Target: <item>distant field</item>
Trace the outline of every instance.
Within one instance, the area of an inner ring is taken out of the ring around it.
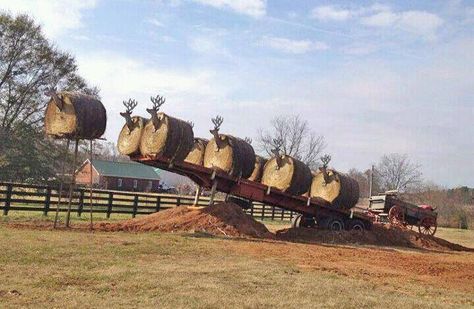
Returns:
[[[474,269],[474,253],[441,253],[340,246],[295,244],[291,243],[218,238],[202,234],[126,233],[99,233],[14,229],[1,222],[0,227],[0,307],[189,307],[208,308],[237,307],[260,308],[353,307],[447,307],[474,306],[474,281],[470,270]],[[472,233],[443,229],[439,231],[466,244],[472,243]]]

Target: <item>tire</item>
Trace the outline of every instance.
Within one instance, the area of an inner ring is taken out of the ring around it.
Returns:
[[[354,219],[356,220],[350,220],[348,226],[349,230],[361,231],[366,230],[366,227],[363,221],[358,219]]]
[[[292,228],[298,228],[302,227],[307,228],[311,228],[315,227],[315,222],[314,218],[304,216],[300,214],[298,215],[292,219]]]
[[[344,223],[341,219],[335,218],[334,218],[327,221],[326,226],[327,229],[333,231],[340,231],[344,230]]]

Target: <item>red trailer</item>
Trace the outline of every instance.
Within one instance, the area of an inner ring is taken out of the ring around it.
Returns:
[[[175,163],[171,163],[170,159],[160,156],[151,158],[147,157],[138,156],[130,158],[140,163],[156,167],[189,177],[192,180],[198,185],[211,190],[211,194],[210,203],[213,203],[214,194],[218,191],[252,202],[259,202],[291,211],[299,213],[299,215],[294,218],[292,223],[294,227],[312,227],[316,226],[327,229],[333,230],[352,229],[357,230],[370,229],[372,225],[372,221],[370,217],[362,213],[357,213],[351,210],[340,209],[334,207],[330,203],[319,198],[310,198],[302,196],[294,196],[259,183],[240,178],[234,177],[222,172],[185,162]]]

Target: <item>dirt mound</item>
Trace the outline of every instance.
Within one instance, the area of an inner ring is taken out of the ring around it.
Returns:
[[[256,221],[250,216],[244,213],[242,209],[237,205],[232,203],[222,203],[200,209],[191,209],[187,207],[178,207],[162,211],[138,218],[115,223],[97,223],[94,228],[95,230],[110,231],[121,231],[142,232],[149,231],[178,232],[182,231],[189,232],[194,232],[198,231],[218,235],[247,237],[266,238],[272,238],[273,236],[263,224]]]
[[[276,238],[280,240],[291,241],[296,241],[314,243],[349,244],[354,244],[403,247],[434,250],[474,251],[474,249],[469,248],[456,244],[447,241],[436,237],[426,236],[422,236],[417,232],[401,228],[388,225],[374,224],[371,231],[342,231],[338,232],[321,230],[316,230],[309,228],[293,228],[280,230],[276,232]]]

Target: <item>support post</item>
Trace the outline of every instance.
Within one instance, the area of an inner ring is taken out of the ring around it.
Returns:
[[[134,199],[133,210],[132,217],[135,218],[137,213],[138,203],[138,195],[135,195]]]
[[[81,217],[83,211],[84,205],[84,190],[80,190],[79,202],[78,209],[77,213],[78,217]]]
[[[73,164],[71,171],[71,176],[72,178],[71,183],[69,189],[68,204],[66,218],[66,227],[69,227],[70,223],[70,218],[72,202],[73,194],[75,185],[76,175],[76,170],[77,158],[79,141],[80,140],[76,139],[74,155]]]
[[[114,193],[110,192],[108,198],[108,205],[107,209],[106,218],[109,219],[112,211],[113,201],[113,194]]]
[[[90,219],[90,229],[92,232],[93,226],[93,204],[92,200],[93,190],[93,141],[91,138],[90,143],[89,151],[90,171],[89,193]]]
[[[6,216],[7,216],[9,211],[11,202],[11,198],[13,187],[13,185],[11,184],[7,184],[7,190],[5,203],[3,211],[3,215]]]
[[[43,215],[46,216],[47,216],[50,208],[51,192],[52,191],[49,185],[46,191],[45,203],[44,208]]]
[[[59,215],[59,211],[61,202],[62,193],[64,181],[65,165],[65,160],[62,161],[61,170],[61,175],[58,193],[58,198],[56,206],[55,216],[54,223],[53,227],[56,228]],[[69,152],[70,140],[67,140],[66,145],[65,157]]]
[[[160,210],[161,198],[159,195],[156,200],[156,209],[155,207],[156,212],[159,212]]]
[[[211,190],[209,202],[209,206],[213,206],[214,204],[214,199],[217,187],[217,182],[218,184],[217,180],[214,180],[213,183]]]
[[[202,187],[201,186],[197,186],[194,200],[193,205],[193,206],[197,206],[199,203],[199,199],[202,191]]]

